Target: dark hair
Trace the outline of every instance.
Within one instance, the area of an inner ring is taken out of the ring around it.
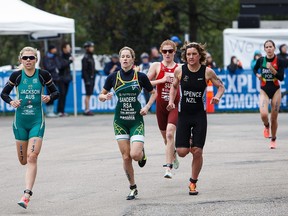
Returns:
[[[61,46],[62,51],[65,47],[66,48],[67,45],[69,45],[71,44],[67,42],[63,42]]]
[[[191,48],[195,48],[198,52],[200,56],[200,60],[199,58],[200,64],[205,64],[206,60],[206,52],[205,47],[206,49],[206,44],[204,44],[193,42],[188,42],[186,41],[181,49],[182,52],[181,57],[184,62],[187,62],[186,53],[187,55],[187,49]]]
[[[270,40],[266,40],[264,43],[264,49],[266,44],[266,43],[271,42],[275,49],[276,47],[274,41]]]

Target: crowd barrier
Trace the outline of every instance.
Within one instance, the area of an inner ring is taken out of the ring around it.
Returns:
[[[225,70],[220,70],[217,74],[223,82],[226,90],[219,104],[212,107],[207,107],[209,112],[249,112],[258,110],[260,83],[251,70],[246,70],[238,71],[234,74],[231,74]],[[98,97],[104,84],[106,77],[105,75],[98,75],[95,79],[95,84],[94,93],[91,97],[90,106],[92,111],[96,113],[113,113],[116,105],[116,97],[109,101],[103,102],[98,102]],[[76,72],[77,101],[77,107],[78,113],[82,113],[84,109],[85,90],[80,71]],[[69,88],[65,110],[67,113],[74,113],[73,90],[73,86],[71,82]],[[8,80],[11,72],[2,72],[0,75],[0,92]],[[12,112],[13,108],[2,100],[0,100],[0,112]],[[282,97],[281,106],[281,111],[287,111],[287,97],[286,95]],[[281,91],[286,93],[287,89],[288,78],[285,75],[285,79],[281,83]],[[142,105],[145,105],[145,100],[143,94],[140,97],[140,101]],[[207,101],[211,100],[211,94],[207,93]],[[155,103],[150,110],[155,113]],[[10,96],[15,96],[15,87],[14,89]],[[216,93],[217,89],[213,87],[214,94]],[[212,85],[208,87],[209,92],[210,92]],[[57,100],[54,104],[57,105]]]

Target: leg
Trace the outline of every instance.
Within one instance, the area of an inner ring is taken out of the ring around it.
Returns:
[[[190,148],[186,148],[182,147],[184,148],[181,147],[180,148],[176,148],[177,153],[180,157],[184,157],[188,154],[190,153]]]
[[[259,106],[261,118],[264,125],[267,126],[269,125],[268,111],[269,99],[266,93],[261,89],[260,91]]]
[[[18,159],[19,161],[22,165],[26,165],[27,163],[27,153],[28,141],[24,141],[16,140],[16,144]]]
[[[86,95],[85,100],[85,111],[89,111],[91,109],[89,109],[90,95]]]
[[[281,93],[279,88],[275,93],[272,99],[271,106],[271,117],[270,115],[271,123],[271,129],[272,139],[275,139],[276,137],[277,130],[278,126],[278,122],[277,120],[280,107],[281,101]]]
[[[200,148],[196,147],[192,147],[191,150],[192,156],[193,154],[192,165],[192,171],[191,178],[195,180],[197,180],[199,175],[202,168],[203,160],[202,153],[203,155],[203,150]]]
[[[142,142],[133,142],[131,146],[130,155],[132,159],[136,161],[140,161],[143,157],[143,151],[144,143]]]
[[[26,189],[31,190],[32,190],[36,178],[37,170],[37,159],[39,154],[41,150],[42,144],[42,139],[37,137],[33,137],[28,140],[27,158],[27,162],[26,181]],[[29,198],[28,196],[27,198]]]
[[[64,113],[64,106],[63,102],[64,104],[65,92],[65,84],[61,79],[58,83],[59,96],[57,110],[58,113]]]
[[[122,155],[123,163],[123,167],[127,177],[130,184],[130,186],[135,185],[134,175],[134,171],[132,163],[132,159],[130,155],[130,140],[117,140],[120,151]]]
[[[174,124],[168,123],[166,131],[166,138],[167,142],[166,147],[166,163],[171,165],[174,159],[175,145],[174,139],[174,135],[176,130],[176,126]]]

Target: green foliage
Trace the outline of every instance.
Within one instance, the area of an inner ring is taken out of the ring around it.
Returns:
[[[157,1],[153,0],[147,0],[143,1],[137,0],[67,0],[23,0],[26,2],[48,12],[75,19],[76,27],[76,45],[81,47],[86,40],[94,41],[96,45],[96,53],[100,54],[117,52],[122,46],[131,46],[136,52],[138,58],[143,51],[149,52],[152,46],[159,46],[163,40],[170,38],[173,35],[178,35],[183,42],[185,33],[190,34],[190,40],[208,44],[207,48],[213,55],[215,61],[220,65],[222,64],[222,52],[223,48],[222,35],[223,30],[232,25],[232,21],[238,17],[239,1],[223,0],[161,0]],[[0,65],[14,63],[18,53],[21,48],[26,45],[31,45],[26,36],[1,36],[0,41],[2,45],[2,51],[0,55]],[[43,43],[38,42],[33,44],[43,51]],[[68,40],[71,38],[67,36],[57,43],[59,44],[64,40]]]

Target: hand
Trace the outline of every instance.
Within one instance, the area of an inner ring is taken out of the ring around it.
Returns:
[[[110,93],[106,94],[106,100],[111,100],[113,96],[113,93],[112,92],[108,92]]]
[[[259,80],[262,81],[262,76],[261,75],[257,73],[256,75]]]
[[[20,107],[22,100],[22,99],[18,100],[14,100],[10,102],[10,104],[13,108],[17,108]]]
[[[220,98],[214,96],[211,100],[210,103],[211,104],[218,104],[220,100]]]
[[[175,109],[175,105],[176,104],[172,103],[169,102],[168,106],[165,108],[169,111],[170,111],[174,109]]]
[[[149,108],[147,106],[143,107],[140,111],[140,114],[143,116],[147,115]]]
[[[42,100],[44,103],[48,103],[51,99],[49,95],[42,95],[41,98],[42,96]]]
[[[163,75],[165,76],[161,79],[161,83],[170,82],[170,76],[168,75]]]

